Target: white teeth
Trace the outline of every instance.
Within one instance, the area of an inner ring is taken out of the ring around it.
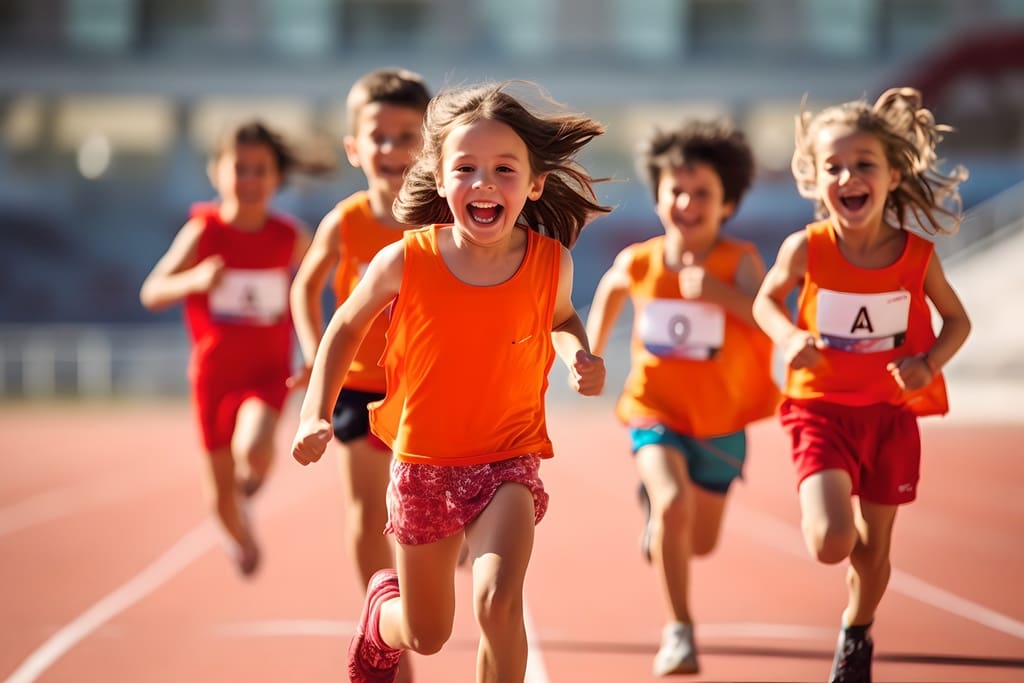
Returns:
[[[475,208],[485,209],[494,208],[498,206],[496,203],[490,202],[473,202],[469,205]]]

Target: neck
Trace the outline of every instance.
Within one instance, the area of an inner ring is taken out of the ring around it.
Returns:
[[[371,210],[376,220],[385,225],[396,227],[401,225],[394,217],[392,209],[396,196],[389,191],[371,188],[367,191],[369,199]]]
[[[234,199],[221,201],[218,213],[222,221],[239,228],[254,230],[263,226],[267,218],[267,210],[265,206],[257,205],[243,205]]]

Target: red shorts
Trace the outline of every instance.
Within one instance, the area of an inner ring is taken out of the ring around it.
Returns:
[[[388,520],[384,533],[394,533],[398,542],[404,545],[420,545],[436,542],[462,530],[486,508],[501,485],[505,483],[518,483],[527,487],[533,495],[535,512],[534,523],[539,523],[546,511],[549,498],[539,477],[540,456],[526,455],[492,463],[462,466],[444,466],[404,462],[394,459],[391,466],[391,475],[387,493]]]
[[[251,398],[257,398],[279,412],[282,410],[288,391],[285,382],[283,380],[240,389],[216,391],[208,383],[198,384],[194,387],[194,402],[203,444],[207,452],[230,446],[235,427],[238,410],[243,402]]]
[[[792,457],[797,471],[798,485],[808,476],[827,469],[841,469],[849,474],[855,495],[874,503],[892,505],[907,503],[915,499],[919,477],[921,449],[919,428],[914,414],[898,406],[887,404],[875,404],[867,406],[848,406],[821,401],[785,399],[780,408],[780,420],[792,443]]]

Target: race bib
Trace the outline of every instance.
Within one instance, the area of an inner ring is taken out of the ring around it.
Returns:
[[[289,283],[287,269],[225,269],[217,286],[209,293],[209,307],[213,318],[218,321],[260,325],[269,325],[280,321],[287,309]]]
[[[817,325],[822,340],[828,347],[856,353],[871,353],[891,350],[904,344],[908,324],[911,295],[905,290],[874,294],[853,294],[821,289],[818,294]]]
[[[644,346],[649,352],[658,357],[703,360],[711,358],[723,346],[725,331],[725,313],[721,307],[708,303],[671,299],[654,299],[645,306],[638,322],[639,334]]]

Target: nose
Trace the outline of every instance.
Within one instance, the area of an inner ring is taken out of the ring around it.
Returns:
[[[473,184],[473,188],[493,188],[495,184],[491,175],[487,172],[481,171]]]
[[[379,152],[384,154],[389,153],[394,150],[396,146],[395,142],[392,138],[388,137],[381,140],[378,146]]]
[[[691,202],[691,196],[685,192],[680,192],[676,197],[676,205],[679,210],[684,210],[688,207]]]
[[[845,168],[840,171],[838,178],[838,182],[841,184],[844,184],[849,181],[852,176],[850,169]]]

